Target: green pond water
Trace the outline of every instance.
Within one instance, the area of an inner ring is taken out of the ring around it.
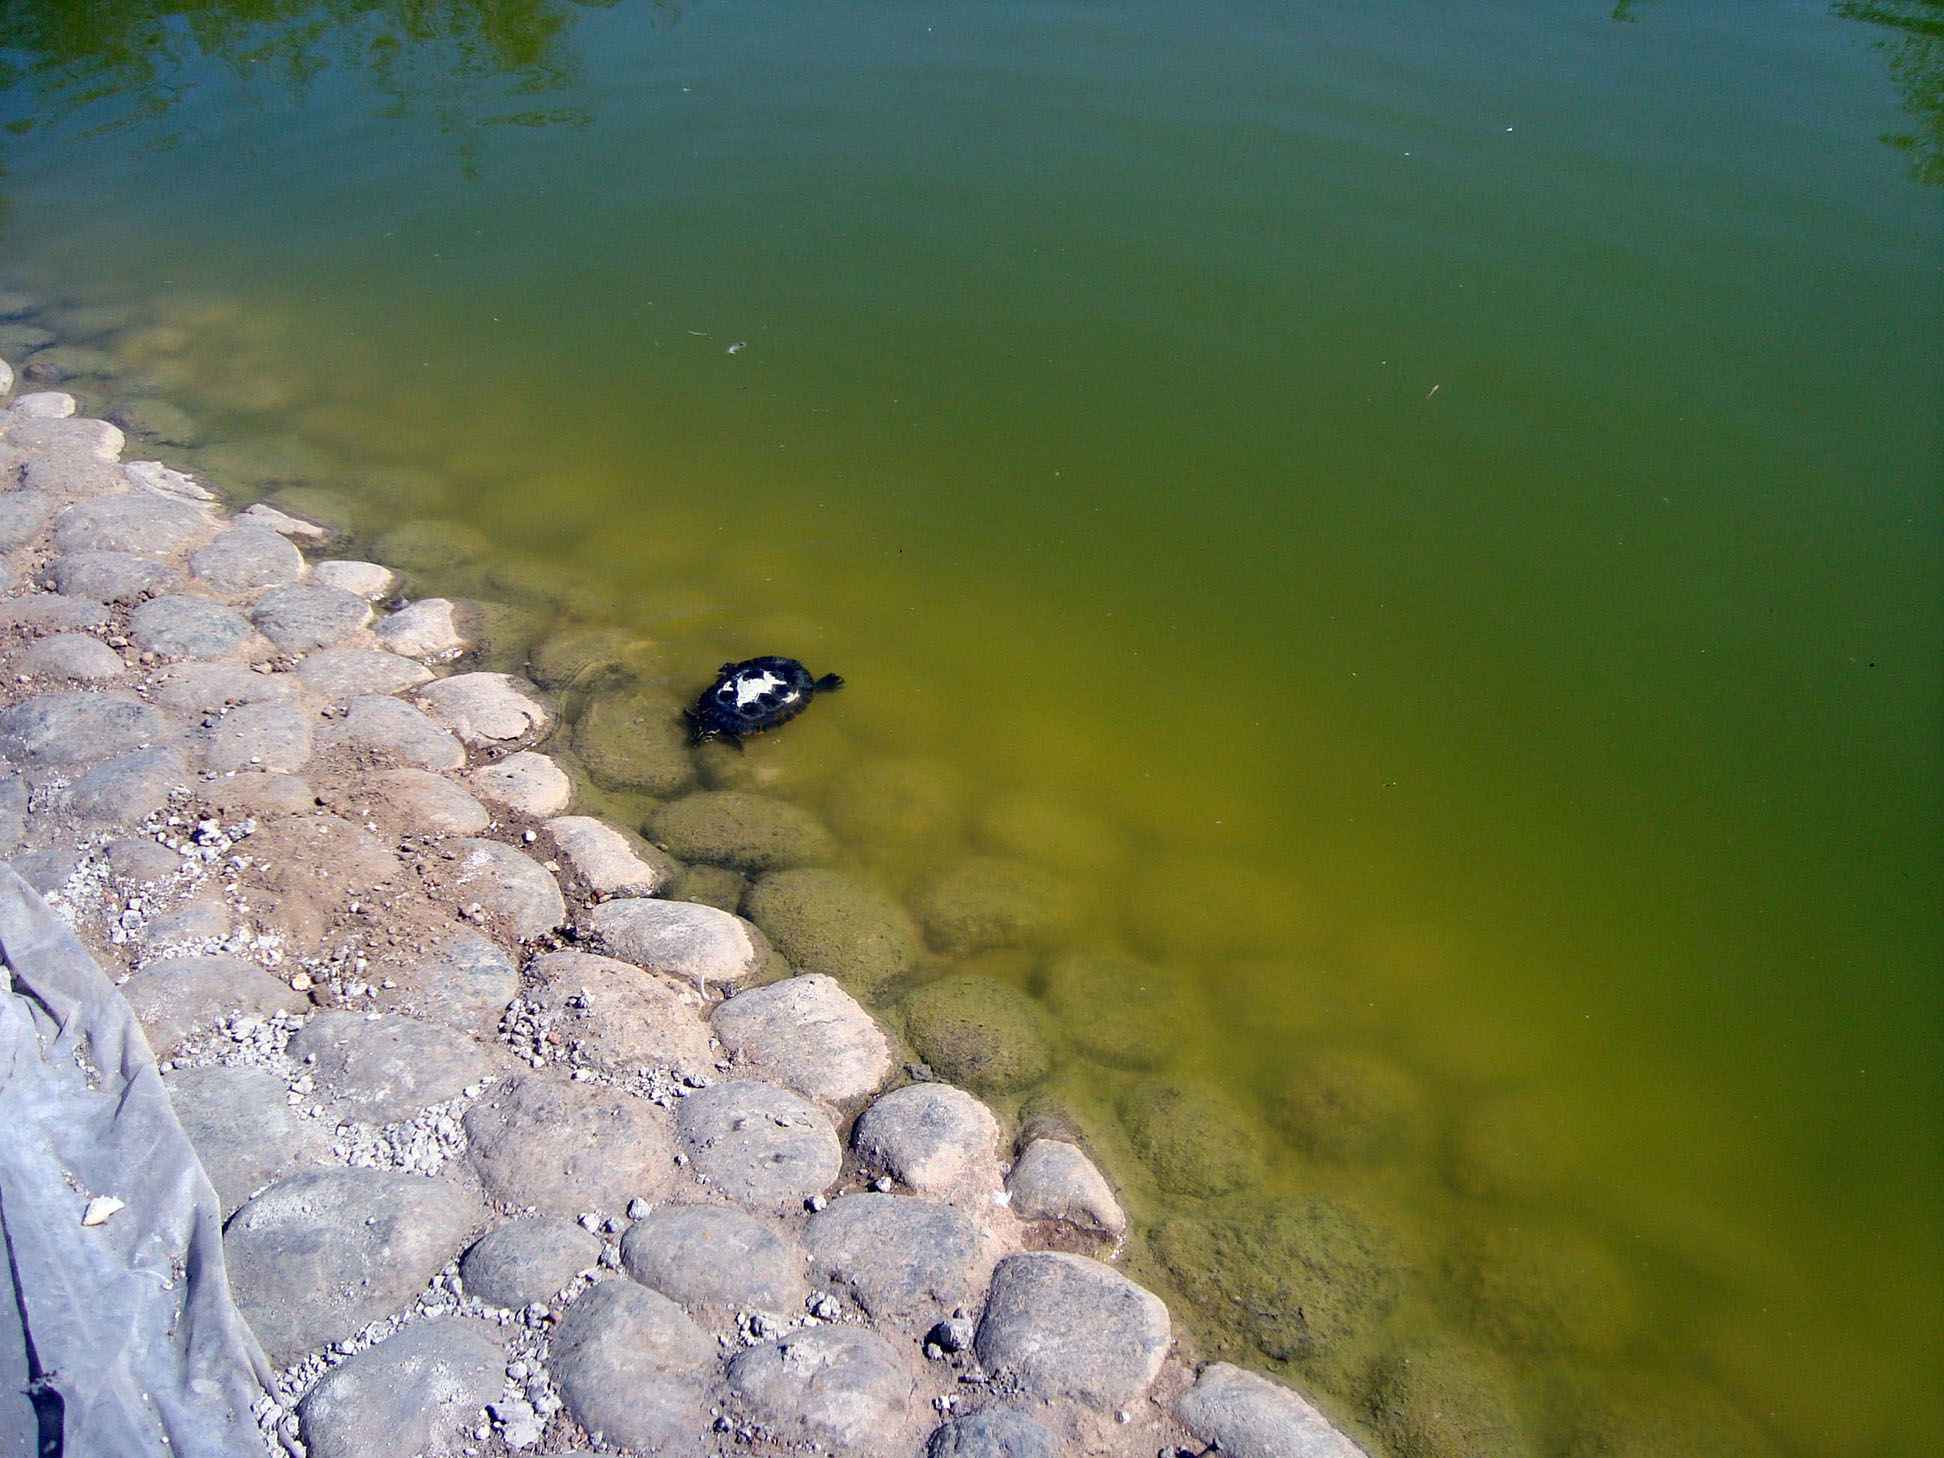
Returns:
[[[1067,1111],[1097,1144],[1141,1221],[1126,1257],[1215,1351],[1283,1373],[1396,1453],[1913,1455],[1944,1450],[1944,1141],[1940,735],[1944,656],[1943,6],[1732,0],[1294,3],[652,4],[0,0],[0,283],[51,306],[0,329],[0,354],[21,366],[47,325],[91,406],[159,392],[202,422],[206,443],[149,449],[241,492],[336,508],[365,534],[426,517],[479,533],[479,564],[421,570],[412,586],[515,601],[564,582],[572,616],[652,637],[671,692],[692,696],[725,658],[783,651],[850,686],[716,774],[772,789],[834,819],[852,857],[900,895],[972,850],[1058,868],[1074,905],[1051,950],[1125,948],[1178,995],[1050,998],[1064,1052],[1048,1083],[1002,1107]],[[1049,958],[1000,951],[955,965],[1046,996]],[[1144,1072],[1082,1056],[1134,1016]],[[872,779],[902,784],[875,819],[842,810]],[[1154,1147],[1164,1126],[1218,1132],[1186,1153]]]

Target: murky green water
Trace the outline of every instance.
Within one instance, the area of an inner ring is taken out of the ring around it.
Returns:
[[[728,656],[789,651],[852,682],[740,768],[822,811],[888,764],[914,778],[903,836],[853,846],[901,893],[970,848],[1056,862],[1074,883],[1073,945],[1131,948],[1187,985],[1157,1018],[1145,1075],[1070,1052],[1034,1105],[1067,1104],[1108,1152],[1148,1223],[1129,1259],[1222,1318],[1208,1343],[1283,1368],[1411,1453],[1907,1455],[1942,1446],[1940,985],[1941,410],[1939,6],[1788,3],[1162,4],[61,4],[0,0],[0,282],[56,298],[55,323],[117,356],[116,396],[159,389],[207,422],[211,444],[171,453],[243,488],[278,479],[341,490],[363,526],[447,516],[485,534],[487,566],[423,580],[505,597],[565,568],[588,615],[649,632],[684,695]],[[1086,1048],[1122,1008],[1073,1012],[1043,959],[998,955],[977,965],[1065,1008],[1064,1044]],[[1153,1111],[1234,1133],[1182,1156],[1138,1135]],[[1428,1392],[1472,1426],[1434,1433]]]

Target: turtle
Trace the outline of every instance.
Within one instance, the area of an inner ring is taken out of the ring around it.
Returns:
[[[692,710],[685,710],[691,745],[720,738],[740,749],[743,736],[765,732],[799,715],[816,693],[836,691],[845,681],[835,673],[816,678],[798,661],[784,656],[768,655],[722,665],[715,683],[701,694]]]

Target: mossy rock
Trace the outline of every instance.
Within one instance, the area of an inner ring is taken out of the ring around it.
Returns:
[[[1535,1089],[1489,1095],[1462,1112],[1451,1127],[1447,1152],[1447,1172],[1454,1187],[1467,1195],[1525,1203],[1556,1198],[1571,1185],[1577,1168],[1578,1148],[1566,1106],[1557,1097]]]
[[[913,897],[913,910],[932,947],[948,954],[964,954],[995,947],[1045,945],[1070,928],[1075,918],[1074,898],[1065,882],[1043,869],[1019,862],[973,855],[952,863],[921,885]]]
[[[696,772],[678,702],[663,689],[645,687],[598,694],[589,701],[574,729],[573,748],[591,777],[604,788],[638,790],[661,796],[679,795],[695,783]]]
[[[1130,1140],[1163,1190],[1193,1196],[1219,1195],[1260,1181],[1264,1170],[1262,1129],[1250,1110],[1227,1092],[1206,1083],[1144,1079],[1120,1099],[1120,1114]]]
[[[1031,1087],[1046,1076],[1053,1061],[1043,1010],[1027,994],[1010,984],[971,974],[952,974],[922,986],[906,997],[903,1008],[908,1039],[921,1058],[945,1079],[983,1093],[1003,1093]]]
[[[658,654],[654,644],[617,626],[574,625],[556,628],[533,646],[527,663],[533,680],[544,689],[594,692],[614,689],[636,682],[654,670]]]
[[[800,868],[767,873],[758,878],[747,898],[745,913],[799,971],[829,974],[854,992],[870,993],[907,971],[918,957],[918,930],[901,904],[881,888],[839,870]]]
[[[664,894],[670,899],[712,906],[734,914],[739,912],[750,885],[749,878],[739,871],[726,867],[707,865],[688,865]]]
[[[1182,1040],[1185,1027],[1197,1020],[1199,1010],[1187,982],[1171,971],[1116,951],[1081,949],[1056,956],[1045,971],[1045,997],[1056,1018],[1079,1050],[1100,1063],[1131,1070],[1151,1071],[1162,1066]]]
[[[372,546],[377,560],[402,571],[437,576],[479,562],[491,551],[490,541],[483,533],[456,522],[436,520],[416,520],[398,524],[381,533]]]
[[[1568,1349],[1606,1353],[1619,1350],[1637,1334],[1640,1322],[1639,1304],[1632,1280],[1605,1244],[1587,1230],[1556,1222],[1532,1223],[1520,1221],[1474,1231],[1456,1241],[1445,1263],[1448,1277],[1466,1303],[1474,1330],[1505,1349],[1522,1352],[1544,1352]]]
[[[786,801],[744,791],[710,790],[690,794],[663,806],[651,814],[644,828],[648,838],[682,860],[729,866],[751,872],[818,864],[830,860],[836,849],[827,831],[809,812]]]
[[[1359,1048],[1337,1047],[1306,1050],[1291,1057],[1271,1104],[1278,1125],[1298,1150],[1310,1158],[1333,1163],[1384,1164],[1422,1157],[1429,1148],[1432,1123],[1429,1092],[1414,1073],[1386,1057]]]
[[[1578,1368],[1568,1368],[1554,1380],[1552,1424],[1564,1435],[1553,1445],[1565,1458],[1774,1458],[1779,1448],[1724,1392],[1689,1372],[1670,1370],[1614,1370],[1609,1358]]]
[[[1489,1351],[1450,1342],[1392,1349],[1373,1363],[1365,1399],[1366,1415],[1395,1458],[1536,1458],[1537,1448],[1521,1417],[1512,1379]]]
[[[1205,1213],[1182,1214],[1163,1221],[1153,1233],[1156,1250],[1181,1291],[1219,1330],[1241,1330],[1265,1357],[1295,1364],[1312,1378],[1339,1389],[1367,1363],[1375,1335],[1405,1289],[1404,1265],[1395,1236],[1373,1215],[1327,1196],[1313,1195],[1228,1199]]]

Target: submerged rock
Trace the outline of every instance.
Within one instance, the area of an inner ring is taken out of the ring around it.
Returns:
[[[860,994],[869,995],[913,966],[919,951],[917,927],[896,899],[874,885],[842,871],[817,867],[768,872],[757,879],[746,898],[745,912],[798,971],[828,974]]]
[[[1148,1080],[1136,1084],[1120,1101],[1121,1117],[1131,1139],[1159,1186],[1173,1193],[1200,1196],[1221,1194],[1259,1181],[1265,1168],[1262,1130],[1258,1121],[1235,1097],[1210,1083]]]
[[[913,896],[913,910],[933,947],[947,953],[964,954],[990,948],[1042,945],[1069,927],[1075,914],[1071,889],[1053,874],[1028,864],[985,857],[968,857],[955,862],[922,884]]]
[[[1546,1220],[1520,1220],[1473,1230],[1456,1241],[1445,1262],[1446,1272],[1467,1305],[1475,1330],[1508,1351],[1544,1352],[1567,1349],[1610,1353],[1625,1345],[1639,1330],[1639,1307],[1631,1279],[1606,1246],[1592,1234],[1572,1225]]]
[[[593,780],[603,788],[640,790],[659,796],[678,795],[696,783],[696,769],[681,716],[682,705],[663,689],[644,688],[595,694],[574,728],[573,748]]]
[[[1537,1450],[1518,1413],[1515,1380],[1486,1351],[1444,1343],[1388,1351],[1373,1365],[1365,1407],[1371,1423],[1397,1458],[1476,1458],[1487,1453],[1497,1458],[1531,1458]]]
[[[954,974],[920,987],[906,997],[903,1006],[907,1035],[920,1056],[945,1078],[983,1092],[1020,1090],[1036,1083],[1048,1073],[1052,1060],[1044,1012],[1029,996],[1010,984],[974,974]]]
[[[1187,982],[1171,971],[1118,952],[1080,948],[1054,958],[1046,973],[1046,999],[1063,1028],[1083,1053],[1110,1066],[1136,1070],[1161,1068],[1199,1017]]]
[[[1432,1128],[1431,1099],[1421,1079],[1390,1059],[1363,1049],[1342,1047],[1305,1050],[1292,1055],[1270,1104],[1277,1123],[1296,1148],[1309,1157],[1329,1162],[1371,1164],[1421,1158],[1428,1149]]]
[[[814,864],[831,859],[835,848],[824,828],[806,811],[786,801],[744,791],[716,790],[693,793],[660,808],[649,818],[645,830],[650,839],[680,859],[729,866],[746,871],[762,871]]]
[[[1309,1402],[1292,1390],[1264,1376],[1224,1363],[1214,1363],[1203,1369],[1195,1385],[1177,1404],[1177,1413],[1192,1431],[1231,1458],[1364,1458],[1363,1451],[1331,1425]]]

